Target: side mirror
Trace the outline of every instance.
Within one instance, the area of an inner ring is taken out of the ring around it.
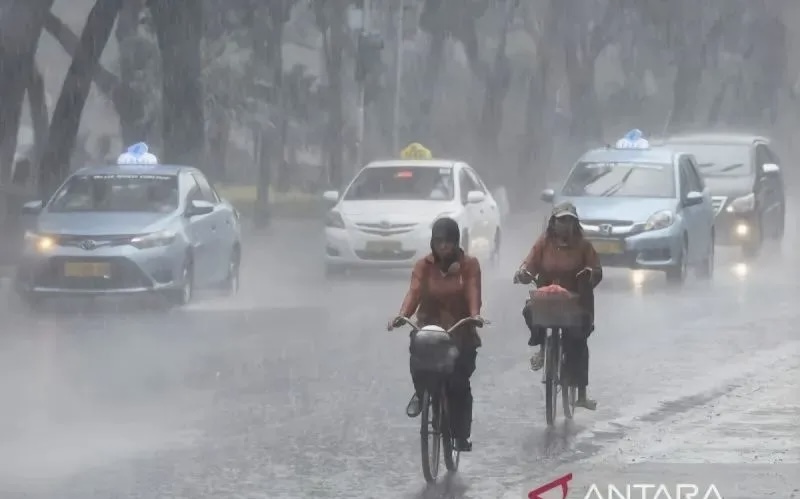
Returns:
[[[552,203],[553,202],[555,197],[555,193],[554,189],[547,189],[543,190],[540,196],[541,200],[548,203]]]
[[[683,204],[686,207],[698,205],[703,203],[704,199],[703,194],[697,191],[692,191],[687,194]]]
[[[486,198],[485,193],[478,191],[468,191],[467,202],[471,204],[475,204],[483,202]]]
[[[779,165],[772,163],[766,163],[762,165],[762,170],[764,174],[776,174],[780,172],[780,168]]]
[[[211,213],[214,209],[214,205],[208,201],[198,200],[193,200],[187,208],[185,215],[188,218],[204,215]]]
[[[22,211],[23,214],[34,215],[40,213],[43,207],[43,202],[40,200],[33,201],[27,202],[23,204]]]
[[[331,190],[329,191],[325,191],[323,194],[323,199],[328,202],[332,203],[336,203],[338,201],[339,197],[339,193],[340,192]]]

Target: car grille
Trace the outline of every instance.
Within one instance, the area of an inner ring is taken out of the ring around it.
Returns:
[[[59,246],[70,247],[81,247],[86,242],[90,242],[90,249],[102,247],[106,247],[123,246],[129,244],[134,235],[86,235],[66,234],[64,235],[56,235],[52,236]]]
[[[634,221],[619,220],[597,219],[581,219],[581,223],[584,225],[600,226],[601,225],[609,225],[613,227],[628,227],[634,224]]]
[[[51,257],[36,273],[33,280],[34,287],[80,290],[102,290],[148,288],[152,287],[152,282],[141,270],[136,264],[124,257],[103,257],[99,258],[81,257]],[[84,263],[109,263],[111,270],[110,275],[106,277],[69,277],[64,275],[65,264],[69,262]]]
[[[356,227],[362,232],[373,235],[390,236],[404,234],[410,232],[416,228],[418,224],[414,223],[395,224],[393,223],[357,223]]]
[[[725,205],[726,201],[727,201],[727,197],[723,196],[712,196],[711,200],[712,202],[712,207],[714,211],[715,216],[719,214]]]
[[[403,261],[411,258],[417,253],[413,250],[407,250],[392,252],[377,252],[362,250],[356,250],[355,252],[358,257],[363,260],[382,261]]]

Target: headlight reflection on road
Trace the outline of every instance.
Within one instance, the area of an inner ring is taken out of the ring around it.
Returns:
[[[645,275],[644,271],[640,270],[632,270],[631,273],[631,280],[635,287],[641,287],[645,280]]]
[[[734,265],[733,270],[734,273],[738,278],[743,279],[748,275],[748,265],[742,262]]]

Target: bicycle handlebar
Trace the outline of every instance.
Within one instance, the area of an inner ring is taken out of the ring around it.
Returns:
[[[467,323],[472,322],[478,327],[482,327],[483,325],[491,323],[485,319],[482,324],[478,321],[471,317],[467,317],[462,319],[457,322],[450,328],[445,332],[448,334],[452,334],[454,330],[455,330],[462,325]],[[421,328],[414,322],[410,319],[406,317],[402,316],[398,316],[397,320],[401,321],[410,326],[416,331],[419,331]]]

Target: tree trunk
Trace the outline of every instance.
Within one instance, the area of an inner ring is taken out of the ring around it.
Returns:
[[[497,181],[497,173],[490,163],[499,156],[499,146],[498,137],[502,127],[503,119],[503,105],[509,89],[511,72],[510,63],[506,55],[507,37],[519,0],[506,0],[506,10],[500,34],[499,41],[493,65],[486,78],[486,86],[481,117],[479,124],[477,142],[480,147],[479,155],[485,167],[484,173],[491,180]]]
[[[329,29],[327,62],[328,92],[327,96],[329,117],[328,129],[329,163],[329,177],[332,189],[341,189],[345,182],[343,168],[344,140],[343,129],[345,125],[343,102],[343,83],[342,66],[344,58],[343,53],[347,39],[345,14],[346,0],[329,0],[326,9]]]
[[[149,5],[155,25],[162,65],[162,97],[163,127],[162,131],[164,150],[159,156],[164,163],[185,164],[205,169],[207,166],[203,160],[205,149],[205,126],[200,45],[203,34],[203,20],[202,9],[196,0],[150,0]]]
[[[213,166],[208,173],[212,176],[212,179],[219,182],[225,180],[226,174],[227,151],[229,145],[231,129],[231,121],[226,111],[215,106],[211,111],[209,118],[208,137],[208,155]]]
[[[75,144],[83,110],[88,96],[93,76],[99,59],[108,41],[116,18],[121,6],[122,0],[98,0],[89,14],[80,39],[80,43],[65,78],[60,96],[56,105],[48,134],[48,143],[43,156],[40,169],[40,189],[44,199],[54,191],[69,171],[70,160]]]
[[[0,149],[4,153],[0,158],[0,184],[9,181],[14,155],[22,107],[28,82],[25,76],[31,71],[45,16],[53,5],[54,0],[7,0],[3,15],[0,21],[0,97]]]
[[[135,80],[137,71],[142,70],[141,61],[137,61],[132,49],[132,45],[138,35],[140,14],[144,6],[143,0],[125,0],[119,15],[115,37],[119,47],[120,78],[112,94],[115,106],[119,119],[121,139],[125,145],[147,140],[147,125],[145,121],[145,97],[142,91],[135,88],[132,84]]]
[[[269,39],[268,44],[270,67],[272,72],[273,104],[275,111],[277,130],[276,146],[273,155],[276,165],[276,186],[278,191],[283,192],[288,191],[289,181],[289,173],[285,153],[288,122],[285,90],[284,85],[284,67],[282,50],[283,46],[283,33],[285,24],[288,20],[289,9],[288,0],[275,0],[270,4],[269,27]]]
[[[29,158],[32,165],[31,177],[38,170],[41,158],[46,147],[47,141],[49,121],[49,114],[47,106],[44,82],[41,74],[37,67],[34,65],[30,74],[30,78],[27,92],[30,109],[34,135],[34,142],[33,157]]]
[[[570,127],[571,136],[581,142],[601,141],[603,137],[603,129],[595,86],[595,58],[581,47],[579,43],[569,41],[566,45],[565,64],[569,91],[570,107],[572,113]]]

